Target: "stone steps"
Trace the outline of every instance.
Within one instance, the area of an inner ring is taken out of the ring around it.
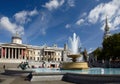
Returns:
[[[45,76],[42,75],[40,76],[33,76],[31,80],[32,81],[53,81],[62,80],[63,76],[64,75],[43,75]]]

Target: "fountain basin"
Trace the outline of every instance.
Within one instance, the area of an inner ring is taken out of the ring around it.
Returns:
[[[61,69],[68,70],[75,70],[88,69],[88,63],[86,62],[66,62],[68,63],[64,63],[63,62],[62,67]]]
[[[76,73],[78,74],[74,73],[66,73],[63,77],[63,79],[61,80],[65,81],[76,84],[120,84],[120,75],[108,75],[102,74],[104,75],[92,74],[80,74]]]
[[[10,75],[12,75],[15,74],[13,75],[18,74],[31,73],[35,72],[36,71],[29,69],[24,70],[17,68],[7,68],[9,69],[5,69],[5,74]]]
[[[69,55],[66,55],[70,58],[73,58],[71,60],[74,62],[76,62],[77,58],[80,57],[80,54],[73,54]]]
[[[73,59],[80,57],[80,54],[72,54],[67,56],[70,58],[75,58]]]

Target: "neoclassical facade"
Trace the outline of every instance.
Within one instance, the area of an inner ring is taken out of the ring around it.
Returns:
[[[48,46],[36,46],[24,44],[22,44],[22,40],[20,36],[17,34],[13,36],[12,35],[11,43],[7,43],[6,45],[6,43],[0,44],[0,59],[5,60],[13,60],[11,59],[17,60],[24,61],[22,60],[26,61],[24,60],[29,61],[38,61],[36,62],[41,61],[56,62],[58,62],[65,61],[66,57],[65,58],[66,54],[66,46],[63,48],[57,47],[57,45],[54,45],[50,47]]]

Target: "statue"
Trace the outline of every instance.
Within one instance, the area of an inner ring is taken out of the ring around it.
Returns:
[[[87,50],[85,48],[83,52],[83,57],[85,61],[86,62],[87,62],[88,54],[87,55]]]
[[[28,62],[23,62],[25,63],[21,62],[18,66],[19,69],[19,67],[23,70],[27,69],[27,65],[29,68]]]

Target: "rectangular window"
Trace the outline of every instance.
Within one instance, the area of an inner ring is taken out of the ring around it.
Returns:
[[[37,59],[39,62],[39,57]]]

